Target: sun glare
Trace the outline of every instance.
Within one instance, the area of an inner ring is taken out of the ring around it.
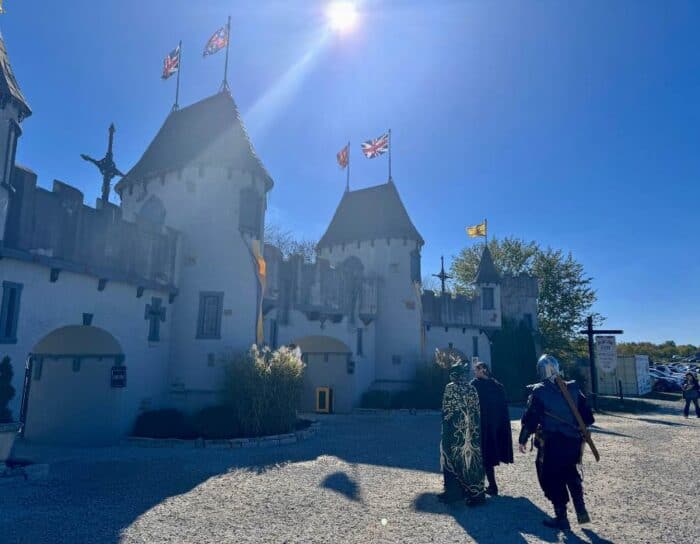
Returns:
[[[358,19],[358,14],[356,6],[353,2],[347,1],[335,1],[328,5],[326,13],[329,25],[334,31],[341,33],[346,33],[353,29]]]

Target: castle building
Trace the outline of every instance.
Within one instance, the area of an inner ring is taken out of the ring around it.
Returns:
[[[538,289],[532,277],[500,277],[486,249],[475,280],[476,296],[468,299],[420,289],[422,238],[413,224],[393,182],[344,193],[317,250],[315,263],[296,255],[284,259],[279,249],[263,243],[267,195],[275,183],[254,151],[231,94],[222,92],[169,114],[141,158],[115,186],[120,205],[98,199],[95,208],[85,205],[82,191],[55,179],[51,192],[37,185],[37,175],[14,162],[22,122],[32,113],[14,77],[4,43],[0,40],[0,356],[11,357],[17,394],[10,409],[23,421],[26,440],[56,443],[109,443],[127,435],[140,411],[171,406],[190,412],[219,402],[227,360],[255,344],[298,346],[307,365],[302,409],[347,412],[358,406],[366,390],[409,388],[420,365],[429,364],[436,348],[452,348],[490,362],[489,333],[499,328],[504,317],[534,321]]]

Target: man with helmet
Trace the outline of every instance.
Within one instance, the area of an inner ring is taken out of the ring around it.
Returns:
[[[583,439],[577,420],[562,391],[556,382],[560,372],[558,360],[551,355],[543,354],[537,362],[537,369],[541,382],[530,386],[532,391],[529,397],[526,410],[521,419],[521,430],[519,438],[519,451],[525,454],[527,441],[532,434],[536,434],[535,443],[537,448],[536,467],[539,483],[546,496],[553,504],[555,515],[554,519],[547,519],[543,522],[546,526],[568,531],[570,527],[567,516],[567,506],[570,494],[580,524],[589,522],[590,518],[586,509],[583,494],[582,479],[576,467],[580,462],[582,453]],[[590,426],[594,421],[594,417],[579,386],[573,381],[565,382],[568,391],[585,425]]]

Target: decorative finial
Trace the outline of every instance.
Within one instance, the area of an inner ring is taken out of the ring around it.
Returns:
[[[96,165],[103,177],[102,192],[101,198],[103,207],[108,203],[111,186],[111,180],[117,176],[122,177],[124,176],[115,165],[113,158],[113,137],[116,130],[114,124],[111,123],[108,130],[109,134],[108,147],[106,155],[103,159],[97,160],[85,154],[81,154],[81,158]]]
[[[433,274],[432,276],[439,278],[441,281],[441,291],[443,295],[446,293],[446,279],[452,279],[452,276],[448,275],[445,271],[444,266],[444,256],[441,256],[441,270],[439,274]]]

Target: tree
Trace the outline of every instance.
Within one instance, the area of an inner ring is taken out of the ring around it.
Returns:
[[[577,334],[578,328],[582,327],[596,300],[596,294],[592,287],[592,278],[586,276],[582,265],[573,258],[572,254],[550,248],[543,249],[534,241],[527,242],[520,239],[509,237],[501,241],[495,238],[489,241],[489,248],[496,266],[502,274],[516,275],[522,273],[527,273],[537,277],[539,288],[538,313],[538,330],[539,338],[542,348],[558,357],[568,358],[577,355],[581,348],[581,343]],[[451,269],[457,291],[467,294],[473,294],[474,287],[473,282],[483,250],[483,245],[476,245],[462,250],[452,264]],[[594,321],[597,325],[603,321],[599,314],[594,314]]]
[[[506,391],[508,400],[512,402],[524,400],[528,394],[526,386],[537,381],[536,370],[536,352],[534,340],[528,326],[523,322],[517,323],[513,320],[505,318],[500,330],[494,332],[491,339],[492,347],[492,370],[494,377],[502,383]]]
[[[300,255],[308,262],[314,262],[316,255],[316,242],[306,239],[299,239],[290,231],[284,230],[277,225],[271,224],[266,224],[264,234],[264,243],[270,245],[277,247],[285,258],[289,257],[296,254]]]

